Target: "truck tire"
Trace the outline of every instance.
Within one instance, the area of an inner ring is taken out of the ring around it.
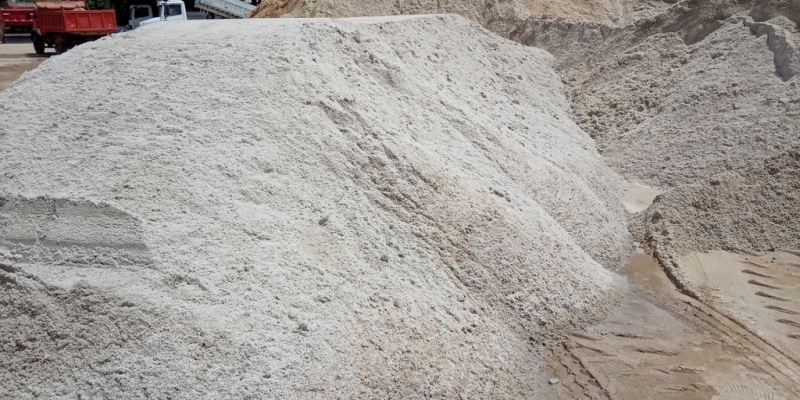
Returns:
[[[67,48],[60,40],[56,40],[54,47],[55,47],[55,53],[59,55],[64,53],[65,51],[66,53]]]
[[[39,35],[34,34],[33,38],[32,38],[34,49],[37,54],[44,54],[45,50],[45,44],[43,38]]]

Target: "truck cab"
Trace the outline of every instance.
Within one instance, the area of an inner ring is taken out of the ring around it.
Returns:
[[[181,0],[166,0],[158,2],[157,14],[155,17],[139,22],[138,26],[144,26],[163,21],[183,20],[187,20],[186,8],[184,2]]]
[[[150,5],[132,5],[128,8],[130,10],[128,23],[129,29],[137,29],[142,22],[153,18],[153,13],[152,9]]]

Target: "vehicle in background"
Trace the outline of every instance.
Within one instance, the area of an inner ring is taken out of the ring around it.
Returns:
[[[128,25],[119,27],[118,32],[122,32],[138,28],[138,27],[164,21],[181,20],[188,20],[185,5],[182,0],[164,0],[157,3],[157,15],[154,16],[151,5],[130,5],[129,12]]]
[[[257,6],[238,0],[196,0],[195,6],[203,11],[208,13],[206,18],[214,18],[217,16],[224,18],[236,19],[243,18],[255,9]]]
[[[117,31],[115,10],[88,10],[84,0],[78,1],[60,1],[40,2],[36,3],[33,29],[31,37],[36,54],[43,54],[46,46],[54,46],[58,55],[77,45],[106,36]]]
[[[128,8],[130,12],[128,22],[128,29],[134,29],[138,28],[141,22],[152,19],[153,15],[152,7],[148,5],[132,5]]]
[[[166,0],[158,2],[157,15],[152,18],[140,21],[139,21],[138,26],[144,26],[164,21],[187,20],[187,14],[185,5],[182,0]],[[148,6],[136,6],[139,7],[150,7]]]
[[[33,28],[35,7],[29,6],[8,6],[8,7],[0,9],[0,24],[3,28],[3,34],[24,33],[30,33]]]

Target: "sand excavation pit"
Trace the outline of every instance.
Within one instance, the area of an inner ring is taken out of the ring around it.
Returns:
[[[10,397],[303,398],[448,397],[521,398],[535,392],[536,367],[542,360],[538,344],[600,319],[618,302],[623,281],[610,271],[624,263],[631,251],[619,177],[602,163],[589,136],[573,122],[564,89],[548,53],[501,39],[472,22],[453,16],[343,20],[195,21],[159,24],[88,43],[47,61],[0,95],[0,266],[0,376]]]

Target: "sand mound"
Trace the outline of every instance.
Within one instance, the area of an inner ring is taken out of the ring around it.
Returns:
[[[668,268],[673,269],[677,280],[686,280],[676,262],[678,257],[692,251],[707,251],[717,249],[749,253],[800,248],[800,232],[797,222],[800,217],[800,148],[795,148],[740,171],[723,173],[702,182],[677,188],[657,197],[653,205],[634,219],[633,228],[660,256]]]
[[[657,14],[676,2],[678,0],[652,0],[648,1],[634,0],[520,0],[533,14],[553,16],[567,19],[577,22],[597,22],[612,25],[625,25],[637,19]]]
[[[87,44],[47,61],[0,94],[0,249],[2,253],[0,309],[0,378],[11,397],[291,398],[295,397],[356,398],[420,396],[521,398],[531,393],[537,360],[534,345],[556,333],[600,318],[617,297],[618,279],[597,261],[612,267],[627,259],[629,241],[619,197],[622,181],[601,161],[589,136],[573,123],[564,89],[547,53],[506,41],[459,17],[440,17],[346,20],[247,20],[158,24]]]
[[[272,18],[281,16],[300,17],[340,17],[453,13],[475,20],[490,28],[494,27],[506,32],[512,30],[530,14],[555,16],[569,19],[573,21],[590,21],[618,25],[624,25],[636,18],[659,12],[675,1],[603,0],[464,0],[426,0],[408,1],[386,0],[264,0],[250,16],[256,18]]]
[[[390,0],[317,0],[313,1],[297,0],[280,0],[276,1],[263,1],[249,16],[255,18],[293,17],[298,18],[326,18],[434,14],[457,14],[480,23],[485,27],[496,32],[504,33],[514,29],[517,23],[529,15],[529,11],[517,1],[481,0],[424,0],[409,2]]]
[[[246,17],[251,18],[276,18],[284,15],[296,10],[299,6],[303,4],[303,0],[281,0],[277,1],[263,1]]]
[[[800,65],[796,26],[785,16],[772,17],[761,12],[758,2],[752,4],[717,2],[684,2],[655,17],[639,20],[623,29],[596,24],[580,24],[562,20],[529,19],[526,28],[513,37],[523,43],[540,46],[554,53],[557,59],[557,68],[569,85],[576,115],[581,124],[596,140],[608,163],[630,181],[661,187],[694,183],[721,172],[738,169],[800,144],[795,122],[800,112],[800,89],[794,76]],[[765,22],[748,16],[773,18]],[[784,15],[795,16],[787,6]]]
[[[577,119],[596,141],[609,165],[630,181],[673,190],[658,198],[655,205],[633,223],[635,238],[649,245],[678,286],[691,291],[676,260],[686,251],[718,249],[755,252],[796,244],[800,226],[791,222],[796,210],[791,192],[798,182],[788,175],[766,176],[766,166],[784,165],[779,170],[794,171],[792,157],[800,143],[796,121],[800,114],[800,90],[797,74],[800,69],[798,22],[800,13],[795,3],[784,1],[684,1],[661,13],[622,27],[532,17],[514,39],[523,43],[538,45],[555,53],[557,68],[569,86]]]

